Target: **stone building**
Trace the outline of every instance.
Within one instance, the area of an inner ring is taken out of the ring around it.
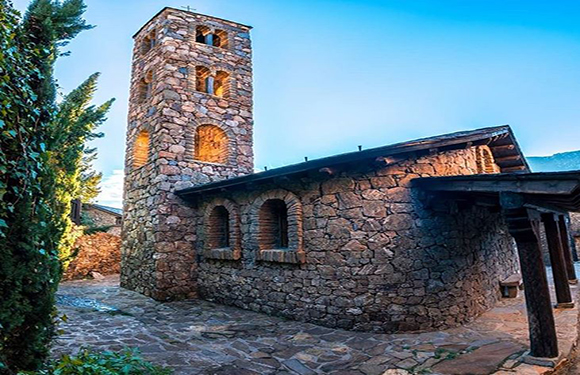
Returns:
[[[523,189],[528,184],[539,184],[531,172],[508,125],[456,133],[323,158],[257,173],[253,172],[252,131],[252,71],[249,26],[183,10],[164,8],[135,34],[125,171],[124,214],[121,285],[160,300],[198,297],[244,308],[333,327],[380,332],[442,329],[465,323],[489,308],[500,298],[500,282],[520,270],[516,249],[537,245],[537,235],[528,236],[527,216],[522,220],[521,202],[509,195],[516,191],[524,199],[536,198],[537,189]],[[547,303],[529,305],[529,315],[547,323],[534,331],[551,334]],[[545,273],[531,273],[527,260],[522,269],[525,284],[532,280],[542,293],[546,292]],[[552,356],[553,346],[534,347],[539,338],[532,339],[534,354]],[[475,191],[464,181],[439,182],[458,177],[474,178]],[[480,176],[488,176],[499,181],[491,184]],[[533,265],[543,262],[538,248],[539,259],[533,258]]]
[[[120,236],[121,232],[122,218],[122,210],[117,208],[95,204],[86,203],[82,205],[81,213],[90,221],[92,226],[97,227],[108,227],[107,232],[114,235]]]

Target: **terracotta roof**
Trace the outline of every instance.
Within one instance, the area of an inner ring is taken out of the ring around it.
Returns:
[[[248,183],[263,181],[329,167],[366,161],[374,160],[381,157],[403,155],[415,152],[454,149],[468,145],[476,145],[485,144],[489,146],[502,172],[529,172],[529,167],[518,145],[511,128],[507,125],[447,134],[363,150],[335,155],[238,177],[178,190],[176,194],[182,197],[192,196],[205,192],[209,192],[219,189],[232,189]]]

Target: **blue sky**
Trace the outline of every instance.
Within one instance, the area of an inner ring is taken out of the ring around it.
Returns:
[[[139,27],[165,6],[179,7],[188,5],[200,12],[252,25],[254,56],[255,144],[255,168],[271,168],[301,161],[305,155],[313,158],[355,150],[359,144],[366,148],[447,132],[504,124],[512,126],[526,155],[544,155],[580,149],[580,1],[445,0],[331,1],[200,0],[189,3],[183,0],[85,0],[88,6],[86,19],[97,27],[78,36],[67,48],[73,54],[58,61],[56,75],[64,92],[68,92],[96,70],[102,73],[96,103],[114,96],[117,100],[107,122],[100,128],[107,136],[95,142],[100,154],[95,167],[104,173],[105,179],[100,203],[119,206],[120,202],[132,41],[131,37]],[[22,11],[28,0],[15,0],[15,6]]]

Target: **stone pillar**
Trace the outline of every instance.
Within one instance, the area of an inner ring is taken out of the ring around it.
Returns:
[[[570,237],[568,227],[564,215],[559,215],[559,225],[560,237],[562,245],[564,258],[568,275],[568,279],[570,283],[575,284],[578,282],[577,279],[573,261],[570,248]]]
[[[508,193],[501,193],[500,200],[509,231],[516,241],[519,257],[524,289],[529,328],[530,342],[530,354],[535,357],[554,358],[558,356],[558,344],[545,267],[543,262],[539,235],[541,222],[539,212],[524,207],[524,198],[518,194]]]
[[[560,238],[558,216],[552,213],[545,214],[542,214],[542,220],[544,224],[550,258],[556,293],[557,301],[557,307],[564,308],[570,308],[574,306],[569,286],[565,260],[564,258],[562,246]]]

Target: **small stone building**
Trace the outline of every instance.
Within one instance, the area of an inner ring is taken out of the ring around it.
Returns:
[[[121,232],[122,218],[122,210],[117,208],[96,204],[84,203],[86,204],[82,204],[81,215],[85,215],[91,222],[94,227],[109,227],[107,233],[120,236]]]
[[[446,191],[432,193],[414,182],[436,178],[432,185],[441,190],[438,178],[449,176],[528,176],[529,168],[508,125],[439,136],[328,157],[256,173],[253,169],[252,64],[249,26],[187,11],[165,7],[135,34],[125,171],[124,212],[121,285],[160,300],[198,297],[243,308],[333,327],[380,332],[392,332],[441,329],[465,323],[493,306],[500,297],[500,282],[519,270],[514,235],[519,229],[510,226],[498,202],[498,192],[522,181],[480,182],[489,189],[471,198],[467,182],[453,182],[462,185],[462,192]],[[532,240],[516,235],[522,241]]]

